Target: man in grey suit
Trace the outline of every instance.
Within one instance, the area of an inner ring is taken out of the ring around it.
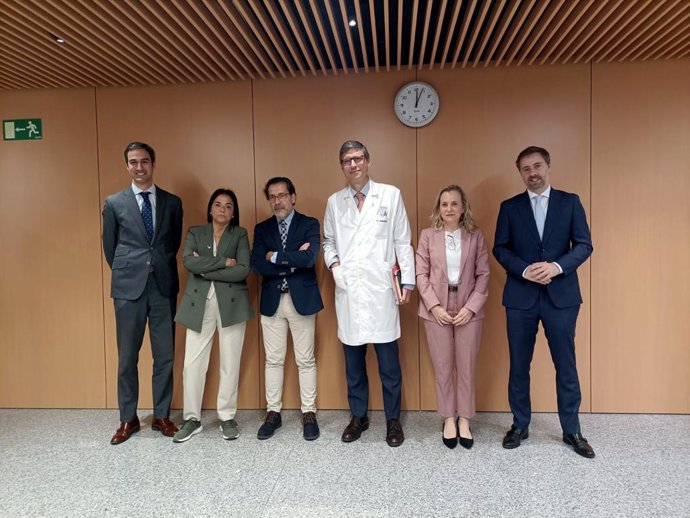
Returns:
[[[115,445],[124,442],[140,428],[137,410],[139,392],[138,371],[138,359],[148,319],[153,361],[153,374],[152,378],[154,414],[152,428],[171,438],[178,429],[169,419],[173,385],[172,377],[174,354],[174,317],[179,283],[176,258],[181,241],[183,211],[180,198],[154,185],[155,150],[142,142],[132,142],[125,149],[124,158],[133,183],[122,191],[107,198],[103,210],[103,248],[105,257],[112,271],[111,296],[114,300],[118,353],[118,398],[120,417],[120,426],[110,442]]]

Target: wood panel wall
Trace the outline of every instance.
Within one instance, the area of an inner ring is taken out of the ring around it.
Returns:
[[[345,140],[356,139],[366,144],[371,154],[370,176],[377,181],[396,184],[402,191],[412,228],[412,234],[416,237],[416,204],[415,131],[401,125],[392,115],[392,92],[414,77],[412,71],[399,74],[342,77],[333,82],[330,78],[298,79],[285,82],[267,81],[255,83],[255,140],[257,149],[272,149],[270,153],[257,152],[256,170],[258,215],[262,221],[271,214],[261,191],[267,179],[277,175],[291,177],[297,188],[297,209],[322,220],[329,195],[342,188],[346,183],[338,161],[339,148]],[[316,349],[318,376],[318,406],[322,408],[348,408],[342,344],[338,341],[334,302],[334,284],[321,255],[318,263],[318,273],[325,309],[317,315]],[[415,303],[401,307],[402,337],[399,342],[403,379],[403,407],[412,409],[419,408],[419,366],[418,327]],[[382,397],[374,351],[370,346],[367,361],[371,395],[370,404],[375,408],[382,408]],[[299,396],[296,368],[292,359],[286,376],[290,389],[285,398],[285,404],[299,408]]]
[[[0,305],[0,406],[17,407],[103,407],[106,402],[106,364],[103,328],[103,302],[98,187],[97,140],[94,89],[70,90],[15,91],[0,93],[0,113],[3,119],[41,117],[44,139],[39,141],[0,141],[0,242],[4,244],[0,256],[1,286]]]
[[[601,66],[594,68],[592,116],[592,223],[595,252],[592,261],[592,344],[592,390],[595,395],[591,409],[598,412],[637,412],[686,413],[690,411],[690,319],[687,314],[690,296],[690,60],[680,62]]]
[[[154,179],[157,184],[182,198],[184,214],[183,244],[187,227],[206,223],[206,209],[210,195],[218,187],[232,188],[238,197],[240,224],[251,230],[256,220],[252,128],[251,84],[247,82],[151,88],[110,88],[97,90],[99,168],[101,205],[106,196],[130,185],[131,180],[125,166],[123,149],[131,140],[145,141],[153,146],[157,155]],[[259,405],[259,377],[258,319],[248,321],[242,358],[238,405],[255,409]],[[117,354],[113,303],[109,296],[110,270],[104,262],[104,301],[108,407],[117,409]],[[151,361],[150,348],[146,337],[139,369],[141,407],[151,407]],[[182,375],[185,329],[177,325],[173,406],[182,407]],[[215,408],[218,382],[218,347],[214,347],[204,399],[205,407]],[[182,293],[187,275],[179,261]],[[256,293],[255,278],[251,276],[249,282],[251,295]],[[256,307],[256,299],[252,296],[252,302]]]
[[[579,193],[586,210],[589,206],[589,117],[590,89],[589,65],[567,67],[548,67],[521,69],[498,68],[425,72],[419,78],[434,84],[441,98],[441,110],[432,124],[418,133],[418,175],[420,180],[417,193],[421,228],[429,226],[429,218],[437,192],[446,185],[457,183],[464,189],[470,201],[473,212],[491,250],[500,202],[526,189],[515,165],[516,154],[531,144],[547,148],[552,156],[551,181],[554,188]],[[490,253],[490,293],[476,375],[478,408],[489,410],[508,410],[507,393],[509,362],[505,325],[505,313],[500,301],[506,274]],[[547,343],[540,329],[532,371],[532,404],[535,411],[553,410],[556,406],[555,375]],[[582,411],[589,411],[590,347],[589,324],[589,262],[578,270],[584,302],[579,315],[576,340],[578,368],[583,394]],[[435,391],[426,338],[421,325],[422,408],[435,409]]]
[[[540,67],[421,72],[417,76],[434,84],[442,97],[440,115],[429,127],[415,131],[399,124],[392,114],[392,97],[401,85],[417,77],[416,71],[380,74],[167,87],[0,92],[2,119],[42,116],[45,136],[42,142],[0,142],[0,236],[13,252],[0,254],[0,268],[5,273],[0,310],[0,407],[116,407],[116,353],[113,308],[109,293],[109,270],[100,250],[100,210],[104,197],[129,185],[122,152],[129,140],[147,140],[157,151],[156,183],[183,197],[186,227],[204,223],[207,198],[216,187],[231,187],[239,197],[241,224],[249,230],[271,213],[261,191],[268,177],[291,176],[297,187],[297,210],[322,219],[327,197],[345,184],[336,158],[340,144],[351,137],[364,141],[372,153],[371,177],[401,187],[415,236],[426,226],[437,189],[456,181],[467,190],[479,223],[491,247],[499,202],[523,189],[514,164],[516,153],[529,144],[543,145],[552,152],[552,185],[580,194],[592,224],[595,253],[579,274],[585,300],[579,317],[577,342],[584,411],[629,412],[690,412],[690,364],[688,319],[682,313],[690,291],[688,232],[688,168],[690,60],[662,64]],[[504,273],[492,258],[489,306],[477,380],[478,410],[506,410],[508,358],[503,309],[500,304]],[[318,274],[326,308],[317,316],[318,407],[347,408],[342,348],[336,336],[332,278],[319,259]],[[404,309],[401,347],[405,409],[434,409],[435,397],[423,328],[416,318],[417,295]],[[247,326],[240,385],[240,408],[263,407],[263,358],[258,317]],[[546,345],[540,336],[533,371],[532,390],[535,410],[555,411],[554,375]],[[150,350],[145,343],[140,364],[141,407],[150,407]],[[289,356],[286,375],[285,408],[299,408],[296,366]],[[181,407],[184,329],[178,327],[174,406]],[[217,382],[217,358],[213,356],[203,405],[214,408]],[[382,408],[374,351],[369,361],[373,408]],[[663,210],[649,210],[649,195],[664,197]],[[259,286],[252,275],[250,287],[256,308]]]

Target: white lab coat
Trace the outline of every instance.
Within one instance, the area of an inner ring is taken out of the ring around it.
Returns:
[[[396,262],[400,265],[402,283],[413,286],[415,282],[414,255],[411,243],[411,230],[400,190],[393,186],[370,181],[370,187],[362,208],[359,212],[348,187],[329,196],[324,221],[324,258],[328,266],[338,257],[340,266],[332,270],[335,283],[335,298],[338,327],[338,337],[343,344],[358,345],[370,343],[386,343],[398,339],[401,333],[397,298],[393,282],[392,269]]]

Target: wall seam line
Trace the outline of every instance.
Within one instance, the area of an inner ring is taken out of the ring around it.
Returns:
[[[415,128],[415,180],[416,216],[417,224],[417,237],[420,232],[420,226],[419,193],[419,128]],[[418,375],[418,381],[417,385],[418,395],[418,411],[422,411],[422,391],[421,368],[421,355],[422,357],[421,338],[422,327],[420,324],[419,319],[417,319],[417,335],[418,359],[417,363]],[[419,69],[415,67],[415,80],[419,80]]]
[[[103,356],[104,362],[103,366],[104,386],[104,397],[103,408],[107,410],[108,406],[107,361],[107,348],[105,315],[106,315],[105,307],[106,299],[104,281],[104,275],[105,271],[103,254],[101,252],[100,257],[101,279],[102,323],[102,336]],[[100,156],[99,130],[98,117],[98,92],[95,86],[93,91],[95,122],[96,154],[96,166],[97,178],[98,198],[100,203],[101,193],[101,179]],[[102,218],[99,216],[99,224],[100,236],[103,231],[102,224]]]
[[[254,93],[255,85],[255,80],[250,78],[251,119],[252,139],[252,167],[253,171],[254,207],[254,227],[258,224],[257,187],[256,152],[255,104]],[[260,311],[258,311],[256,321],[257,351],[259,360],[257,363],[257,378],[259,382],[257,385],[257,409],[262,409],[261,386],[266,381],[262,379],[262,366],[261,357],[262,339],[260,325]],[[261,287],[259,282],[257,282],[255,292],[256,300],[260,301],[260,293]],[[254,244],[252,241],[252,248]]]
[[[590,92],[589,109],[589,123],[590,127],[589,142],[590,153],[589,164],[589,189],[590,195],[589,199],[590,219],[590,233],[591,235],[594,222],[593,217],[593,193],[592,185],[593,171],[593,110],[593,64],[590,60],[589,94]],[[589,329],[590,343],[589,366],[589,380],[590,388],[589,392],[590,414],[594,412],[593,399],[593,363],[592,359],[594,350],[593,345],[593,284],[592,280],[593,276],[593,262],[590,261],[589,291],[590,295],[589,316]]]

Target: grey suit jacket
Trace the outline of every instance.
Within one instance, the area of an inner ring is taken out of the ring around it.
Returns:
[[[156,219],[153,240],[149,242],[137,201],[130,185],[126,189],[107,198],[103,210],[103,248],[105,257],[112,271],[111,286],[111,297],[115,299],[135,300],[141,296],[146,285],[148,275],[152,269],[160,291],[166,297],[175,298],[179,290],[179,282],[176,259],[181,242],[183,212],[180,198],[156,186]]]

